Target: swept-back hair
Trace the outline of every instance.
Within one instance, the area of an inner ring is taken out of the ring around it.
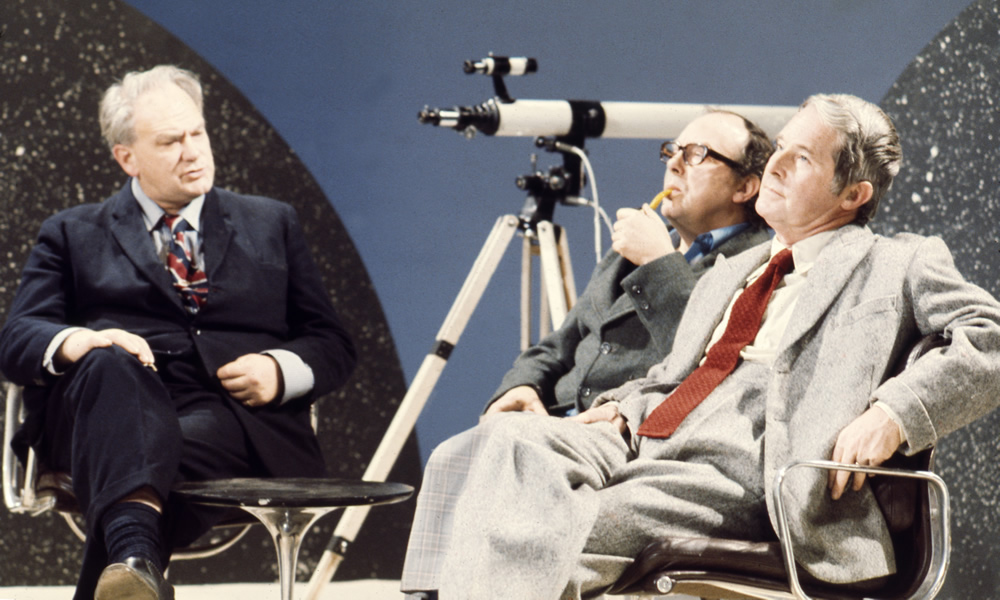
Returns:
[[[131,72],[109,87],[104,94],[100,103],[99,118],[102,136],[111,149],[118,144],[130,144],[135,141],[134,118],[134,108],[136,99],[149,90],[173,83],[190,96],[200,111],[204,108],[202,87],[195,73],[170,65],[160,65],[149,70]]]
[[[835,171],[832,187],[833,194],[839,194],[848,186],[865,180],[873,186],[872,199],[858,210],[855,222],[865,224],[873,219],[879,203],[891,187],[894,177],[898,174],[902,159],[902,151],[899,137],[891,120],[878,106],[852,95],[840,94],[818,94],[810,97],[803,103],[802,108],[814,106],[824,123],[836,130],[840,137],[840,144],[834,155]]]

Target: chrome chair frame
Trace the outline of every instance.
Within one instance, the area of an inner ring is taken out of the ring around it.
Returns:
[[[940,592],[950,561],[950,499],[945,482],[933,472],[933,448],[926,452],[926,468],[912,469],[861,466],[822,460],[799,461],[791,463],[779,469],[772,484],[776,505],[780,558],[787,576],[787,590],[778,589],[774,580],[761,578],[753,582],[754,576],[724,576],[709,569],[694,567],[688,568],[656,567],[638,576],[626,572],[633,583],[625,585],[621,579],[614,587],[628,599],[661,595],[690,594],[710,594],[712,599],[819,600],[823,595],[809,596],[803,587],[795,560],[794,547],[790,539],[787,510],[782,495],[782,489],[790,471],[803,468],[843,470],[887,477],[899,477],[924,483],[926,487],[926,511],[914,516],[929,528],[929,547],[922,556],[927,567],[913,577],[913,584],[908,591],[910,599],[931,600]],[[947,340],[935,333],[917,340],[896,372],[902,372],[927,352],[948,344]],[[633,591],[642,581],[653,582],[641,592]],[[843,594],[830,593],[833,597],[842,598]],[[707,543],[718,540],[703,540]]]
[[[860,466],[829,461],[795,461],[776,472],[773,487],[778,524],[777,536],[787,577],[788,591],[777,590],[770,587],[716,577],[709,571],[702,572],[687,569],[673,573],[661,573],[654,582],[655,597],[668,597],[695,592],[712,593],[711,598],[724,599],[793,600],[823,600],[823,595],[810,596],[803,587],[795,561],[794,546],[790,538],[787,511],[782,493],[782,489],[791,471],[804,468],[812,468],[858,472],[885,477],[903,477],[927,483],[928,521],[930,536],[930,558],[926,573],[919,586],[908,598],[915,600],[931,600],[940,592],[950,561],[950,497],[945,483],[939,476],[928,470],[914,470],[894,468]],[[632,600],[651,597],[649,593],[625,594],[625,599]],[[875,600],[880,597],[858,596],[859,600]],[[933,455],[927,461],[933,465]]]
[[[815,468],[829,470],[840,470],[879,476],[891,476],[918,479],[927,483],[931,532],[931,558],[928,574],[911,599],[929,600],[935,597],[942,587],[950,560],[950,499],[946,484],[939,476],[929,471],[914,471],[864,466],[827,461],[795,461],[776,472],[774,485],[776,514],[778,523],[778,535],[789,578],[789,586],[796,599],[812,600],[803,589],[799,581],[794,554],[794,545],[790,537],[787,512],[781,491],[787,476],[792,470],[800,468]]]
[[[3,441],[3,456],[2,471],[4,504],[12,513],[38,516],[46,512],[53,511],[63,518],[70,529],[80,541],[86,541],[86,533],[79,519],[79,514],[75,507],[60,506],[59,497],[51,490],[39,490],[42,467],[33,449],[29,449],[26,461],[23,465],[9,444],[24,418],[23,388],[7,382],[5,396],[5,415]],[[237,544],[258,521],[236,510],[239,517],[237,521],[217,526],[193,545],[176,550],[171,557],[171,561],[192,560],[210,557],[222,553]],[[318,421],[315,406],[312,415],[312,424],[315,432]]]

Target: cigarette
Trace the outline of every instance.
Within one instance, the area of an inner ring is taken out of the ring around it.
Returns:
[[[650,204],[650,209],[656,210],[662,201],[662,200],[671,196],[673,189],[668,189],[657,194],[652,200]]]

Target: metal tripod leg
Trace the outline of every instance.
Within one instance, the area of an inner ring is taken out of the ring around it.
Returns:
[[[539,339],[561,326],[569,310],[576,301],[576,291],[570,258],[567,238],[559,227],[546,220],[537,224],[537,246],[526,236],[523,243],[521,299],[521,314],[520,347],[522,352],[532,344],[530,335],[531,313],[532,277],[531,256],[536,254],[540,257],[541,271],[539,326]]]
[[[449,357],[514,235],[519,230],[519,218],[513,215],[504,215],[497,220],[438,333],[431,351],[425,358],[411,384],[362,478],[367,481],[384,481],[407,440]],[[563,245],[558,250],[553,225],[547,221],[538,225],[544,289],[551,289],[550,298],[554,296],[562,299],[561,308],[552,314],[560,316],[558,323],[565,317],[568,303],[575,301],[575,286],[568,266],[568,246],[563,235]],[[331,539],[312,576],[304,600],[316,600],[323,586],[331,580],[348,547],[355,539],[371,507],[360,505],[346,508],[339,521]],[[526,320],[524,312],[525,306],[522,300],[522,321]],[[567,296],[563,289],[571,290],[571,295]],[[562,272],[561,264],[568,268]],[[568,285],[561,282],[566,278]]]

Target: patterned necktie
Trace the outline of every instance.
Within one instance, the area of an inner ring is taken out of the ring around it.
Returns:
[[[755,339],[771,294],[786,273],[792,269],[793,263],[791,249],[784,249],[773,257],[762,275],[747,288],[734,304],[725,331],[720,339],[709,349],[705,361],[682,382],[647,418],[638,429],[638,435],[656,438],[667,438],[673,433],[687,415],[716,388],[718,384],[734,370],[739,361],[741,350]]]
[[[188,239],[186,233],[193,230],[188,223],[177,215],[169,215],[165,214],[162,220],[170,241],[167,256],[167,267],[173,276],[175,288],[181,296],[185,308],[192,313],[196,313],[206,302],[208,290],[207,278],[204,272],[193,265],[192,261],[193,251],[192,244]]]

